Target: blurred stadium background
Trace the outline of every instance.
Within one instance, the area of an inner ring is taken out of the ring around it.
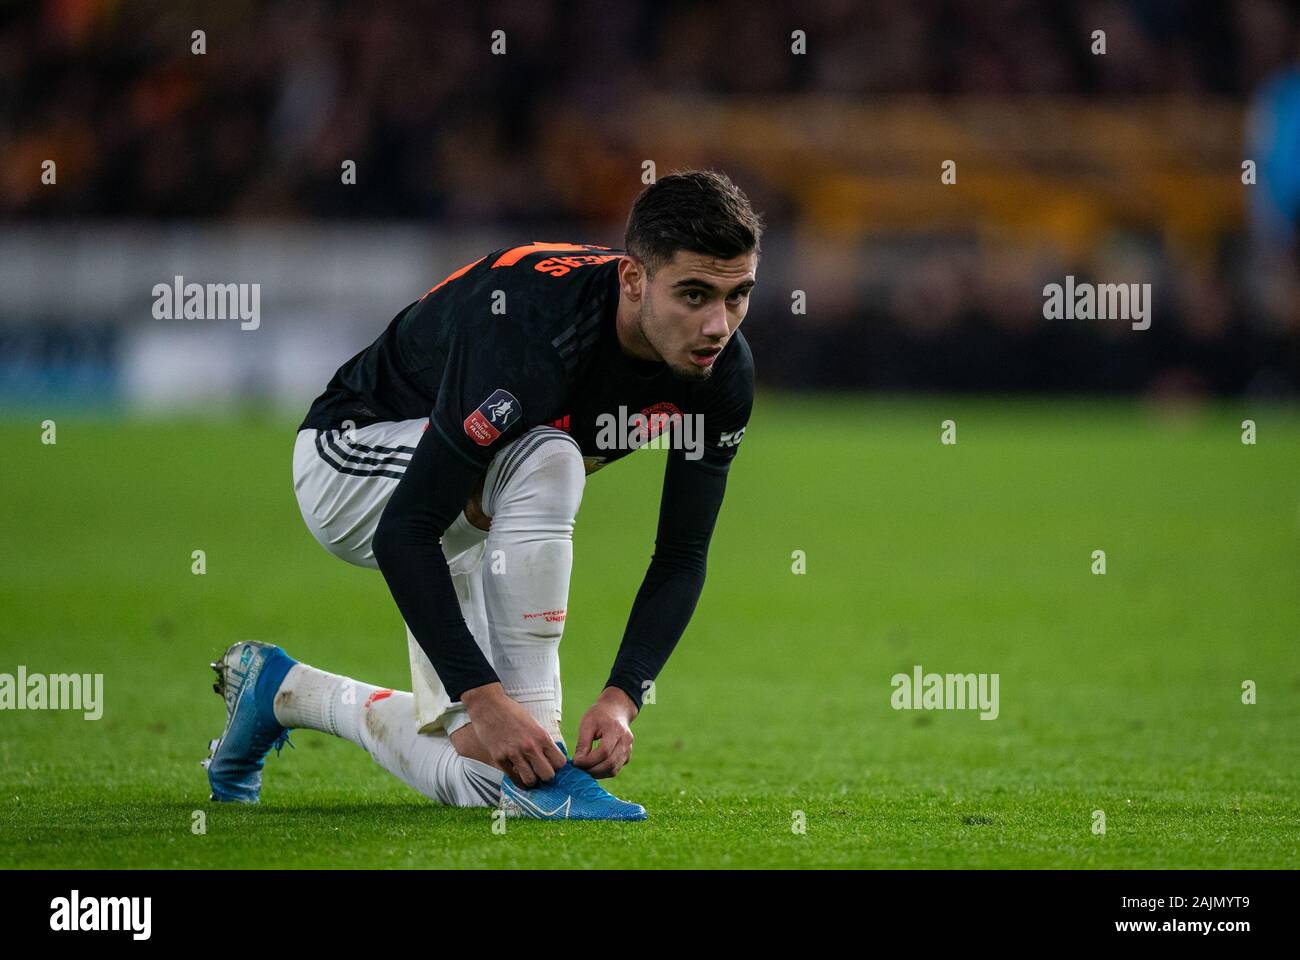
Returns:
[[[490,248],[535,239],[621,244],[623,219],[647,159],[662,173],[686,165],[723,168],[746,189],[771,225],[747,333],[757,353],[760,388],[1294,396],[1300,386],[1300,13],[1283,2],[928,0],[809,4],[619,2],[188,2],[48,0],[5,5],[0,21],[0,404],[179,411],[238,402],[300,409],[338,364],[432,282]],[[1116,321],[1044,321],[1042,287],[1065,278],[1154,284],[1153,327],[1142,333]],[[153,319],[151,288],[178,275],[188,282],[260,283],[262,328],[250,335],[231,322]],[[809,53],[791,54],[791,31],[805,30]],[[957,161],[957,185],[939,183],[944,160]],[[1106,30],[1107,54],[1090,53],[1092,30]],[[491,54],[491,32],[505,30],[507,54]],[[57,184],[41,183],[41,163],[56,160]],[[807,314],[791,314],[793,290],[806,291]],[[1257,163],[1258,183],[1242,184],[1242,161]],[[190,53],[194,29],[206,31],[206,54]],[[340,182],[345,160],[356,161],[356,185]]]

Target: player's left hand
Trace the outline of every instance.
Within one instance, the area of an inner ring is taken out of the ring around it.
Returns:
[[[577,749],[572,762],[596,778],[613,777],[629,762],[634,738],[629,725],[637,713],[637,707],[627,694],[616,687],[607,687],[594,704],[584,715],[579,728]],[[599,741],[599,746],[593,751],[593,741]]]

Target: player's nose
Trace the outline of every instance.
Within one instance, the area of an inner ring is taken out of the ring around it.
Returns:
[[[727,319],[727,313],[725,307],[709,312],[701,332],[703,337],[711,341],[721,341],[729,335],[730,331]]]

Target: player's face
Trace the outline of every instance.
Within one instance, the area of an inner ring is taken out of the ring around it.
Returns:
[[[645,279],[641,297],[640,326],[645,340],[679,378],[703,381],[711,375],[714,361],[746,316],[751,288],[755,285],[757,255],[750,253],[724,261],[708,255],[678,250],[671,262],[660,267],[653,277]]]

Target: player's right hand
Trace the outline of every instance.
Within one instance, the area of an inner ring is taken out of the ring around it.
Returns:
[[[543,727],[525,709],[506,694],[501,684],[497,682],[463,692],[462,700],[480,741],[491,756],[494,763],[524,787],[533,787],[539,782],[548,782],[567,760]]]

